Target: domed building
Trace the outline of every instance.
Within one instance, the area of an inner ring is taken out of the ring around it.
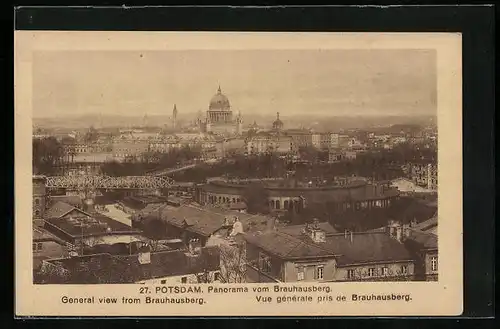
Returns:
[[[233,119],[233,112],[228,97],[222,93],[220,86],[219,87],[216,94],[211,98],[208,109],[206,113],[206,119],[201,128],[203,132],[228,135],[226,134],[241,134],[242,130],[242,119],[240,113]]]
[[[279,116],[279,112],[277,112],[277,116],[276,120],[272,123],[273,130],[277,131],[281,131],[283,129],[284,125],[282,121],[280,120]]]

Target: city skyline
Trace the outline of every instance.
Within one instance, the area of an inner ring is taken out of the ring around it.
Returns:
[[[285,115],[298,115],[308,113],[319,116],[391,116],[436,115],[436,58],[434,50],[232,50],[146,51],[113,52],[109,51],[47,51],[35,53],[33,63],[33,114],[35,118],[44,118],[91,114],[136,116],[147,115],[170,115],[174,104],[178,105],[179,115],[207,111],[210,98],[216,93],[219,84],[231,103],[233,111],[261,115],[272,115],[279,112]]]

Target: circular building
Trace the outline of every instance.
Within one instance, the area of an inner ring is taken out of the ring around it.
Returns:
[[[270,179],[250,179],[231,181],[220,178],[209,180],[206,184],[196,187],[195,200],[201,204],[214,204],[227,205],[243,201],[246,189],[251,183],[258,183],[265,189],[268,196],[270,211],[282,211],[291,210],[298,211],[309,204],[327,202],[334,203],[339,212],[347,209],[358,210],[368,208],[383,208],[389,206],[394,198],[399,198],[399,192],[385,184],[371,184],[361,179],[346,179],[326,184],[314,184],[310,182],[291,182],[282,178]]]

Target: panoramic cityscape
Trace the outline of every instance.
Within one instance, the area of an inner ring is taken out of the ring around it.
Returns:
[[[416,50],[354,51],[252,51],[210,53],[202,52],[108,52],[84,53],[58,52],[37,54],[34,59],[33,166],[33,278],[34,284],[108,284],[123,283],[185,284],[194,283],[259,283],[389,281],[438,281],[437,193],[438,189],[435,53]]]

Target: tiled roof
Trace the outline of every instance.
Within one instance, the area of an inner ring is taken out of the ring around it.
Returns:
[[[122,256],[113,256],[109,254],[98,254],[76,257],[62,259],[48,260],[48,262],[72,272],[73,274],[69,283],[76,284],[115,283],[128,283],[137,282],[150,279],[193,274],[197,274],[206,270],[211,271],[219,270],[220,266],[220,256],[218,247],[206,247],[201,249],[201,254],[197,256],[191,255],[179,250],[158,252],[152,253],[150,258],[151,262],[148,264],[140,264],[138,260],[138,255]],[[83,264],[87,264],[91,273],[78,273],[78,269],[84,268]]]
[[[284,259],[327,257],[333,257],[335,254],[311,243],[306,242],[296,237],[277,231],[270,231],[259,234],[247,234],[245,238],[247,242],[257,246],[268,252]]]
[[[126,234],[124,233],[136,234],[140,231],[129,227],[129,226],[113,219],[98,213],[92,215],[82,212],[90,218],[90,222],[82,227],[78,219],[71,221],[65,218],[60,218],[62,215],[58,217],[48,217],[45,221],[46,228],[51,231],[55,229],[57,231],[62,231],[73,237],[80,236],[89,236],[113,234],[113,233]],[[72,207],[68,212],[76,208]]]
[[[39,227],[34,227],[33,230],[33,241],[35,242],[50,241],[54,241],[60,244],[64,244],[64,241],[60,239],[44,229]]]
[[[438,224],[437,215],[433,216],[433,217],[414,226],[413,229],[419,230],[421,231],[425,231],[432,228],[436,227]]]
[[[346,266],[355,264],[372,263],[393,262],[411,260],[411,256],[403,244],[388,236],[385,232],[375,233],[363,233],[353,233],[352,240],[350,235],[341,234],[331,235],[326,238],[325,248],[331,250],[340,255],[337,259],[338,266]]]
[[[75,210],[87,215],[90,216],[90,215],[79,209],[78,209],[71,205],[65,202],[60,201],[56,201],[45,213],[45,217],[48,218],[59,218],[72,211]]]
[[[220,258],[219,249],[215,246],[202,248],[199,256],[190,255],[181,250],[165,251],[161,252],[151,253],[151,264],[139,264],[137,255],[122,258],[131,266],[137,268],[142,275],[141,280],[171,276],[176,276],[190,274],[195,274],[203,272],[204,270],[213,271],[219,270],[220,266]]]
[[[204,207],[196,207],[192,205],[182,205],[179,207],[164,207],[161,213],[162,219],[174,226],[182,228],[187,224],[186,230],[203,235],[207,237],[224,227],[225,217],[231,219],[235,216],[239,218],[243,225],[244,231],[251,231],[263,229],[265,226],[268,218],[265,216],[259,216],[241,213],[225,209]],[[154,212],[150,214],[153,216],[157,216]]]
[[[293,236],[277,231],[273,231],[262,234],[246,235],[246,241],[284,259],[296,258],[294,259],[321,257],[336,257],[338,266],[347,266],[357,264],[407,261],[412,259],[404,245],[382,232],[352,233],[352,241],[350,233],[347,237],[343,234],[326,235],[326,242],[320,243],[315,243],[307,236]]]
[[[301,225],[292,225],[281,227],[278,230],[281,232],[294,236],[301,236],[305,227],[305,224]],[[322,222],[318,224],[319,229],[323,230],[327,234],[334,234],[339,232],[329,223],[327,222]]]
[[[424,249],[437,249],[438,247],[438,239],[437,235],[430,233],[424,232],[417,230],[411,230],[410,237],[409,235],[408,240],[415,243]]]

